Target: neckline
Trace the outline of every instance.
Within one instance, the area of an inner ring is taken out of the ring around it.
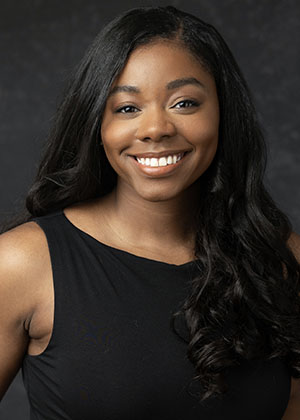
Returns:
[[[128,257],[129,258],[139,260],[149,264],[155,265],[159,265],[171,268],[177,268],[175,269],[186,268],[192,266],[199,260],[195,259],[179,265],[166,262],[145,257],[137,255],[119,248],[114,247],[104,243],[100,241],[88,233],[78,227],[68,218],[64,212],[64,209],[61,209],[60,213],[65,221],[74,229],[83,236],[88,238],[97,244],[108,249],[112,251]]]

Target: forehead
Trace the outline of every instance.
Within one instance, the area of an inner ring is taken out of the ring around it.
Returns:
[[[181,42],[172,40],[157,39],[159,40],[154,40],[146,44],[138,46],[133,50],[129,56],[129,59],[135,59],[145,57],[150,55],[155,56],[166,55],[169,57],[173,55],[181,55],[185,60],[198,62],[196,56],[192,54],[188,47]]]
[[[122,84],[131,84],[136,85],[141,83],[145,85],[149,85],[158,84],[156,85],[166,84],[169,80],[184,77],[200,77],[206,79],[212,79],[201,63],[200,59],[196,57],[185,47],[174,41],[159,40],[146,45],[139,46],[131,52],[123,69],[111,87]]]

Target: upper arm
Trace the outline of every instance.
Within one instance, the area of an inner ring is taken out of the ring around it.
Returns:
[[[27,323],[34,309],[35,301],[35,295],[33,285],[33,281],[36,270],[32,261],[36,261],[35,254],[37,242],[34,238],[34,233],[37,229],[33,225],[34,223],[30,222],[4,233],[0,237],[0,401],[4,394],[21,366],[22,360],[27,349],[29,338],[27,331]]]
[[[291,250],[293,253],[296,259],[299,263],[300,265],[300,235],[294,232],[293,231],[288,240],[288,245]],[[300,409],[300,378],[293,378],[292,376],[291,381],[291,391],[290,395],[292,400],[296,403],[299,404],[299,411]],[[298,413],[300,416],[300,411]],[[300,329],[300,324],[299,327]]]

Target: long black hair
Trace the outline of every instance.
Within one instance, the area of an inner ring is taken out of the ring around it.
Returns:
[[[287,243],[292,231],[292,225],[288,218],[275,204],[263,183],[267,160],[267,149],[247,85],[229,48],[215,28],[196,17],[170,6],[134,8],[121,14],[104,27],[94,41],[74,73],[56,115],[35,180],[26,197],[26,210],[4,226],[5,230],[74,203],[102,196],[111,191],[116,184],[117,178],[101,147],[101,119],[110,87],[123,68],[131,52],[137,47],[159,39],[175,40],[189,50],[213,77],[217,88],[220,110],[219,144],[214,160],[201,178],[203,197],[197,210],[195,253],[199,269],[191,284],[191,292],[178,312],[173,314],[171,325],[174,331],[176,318],[183,316],[188,331],[187,356],[195,367],[195,379],[201,383],[202,391],[199,396],[202,401],[214,394],[223,394],[226,390],[224,370],[245,360],[280,358],[288,365],[293,376],[300,377],[300,315],[299,280],[300,266]]]

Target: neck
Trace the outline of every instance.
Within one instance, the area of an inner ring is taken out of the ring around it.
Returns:
[[[165,247],[189,247],[193,248],[195,237],[193,226],[198,195],[195,191],[196,185],[185,191],[179,197],[175,197],[169,200],[159,201],[152,201],[146,200],[134,193],[130,189],[123,185],[117,184],[116,188],[107,196],[106,200],[109,210],[107,222],[119,238],[119,239],[137,247],[145,247],[161,249]]]

